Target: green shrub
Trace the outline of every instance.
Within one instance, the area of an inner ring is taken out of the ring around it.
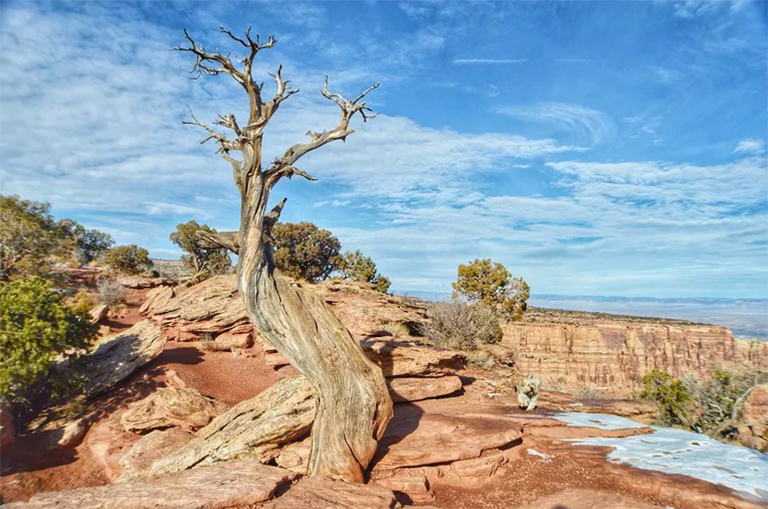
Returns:
[[[527,283],[521,278],[513,278],[511,273],[500,263],[494,263],[489,259],[475,259],[472,263],[459,265],[457,282],[453,283],[454,297],[463,296],[471,302],[482,303],[487,307],[500,313],[505,317],[512,320],[520,320],[527,308],[530,289]]]
[[[181,258],[182,263],[193,272],[192,280],[197,283],[212,275],[225,274],[231,267],[231,260],[226,249],[220,248],[209,249],[203,247],[197,234],[198,231],[204,231],[208,233],[216,233],[216,230],[205,224],[199,225],[195,220],[177,225],[177,230],[170,234],[170,240],[186,253]]]
[[[480,343],[496,343],[502,338],[502,331],[495,313],[481,304],[468,304],[464,302],[454,301],[432,303],[427,308],[428,320],[422,324],[420,332],[439,346],[456,349],[467,350],[475,350]]]
[[[652,371],[643,377],[644,390],[641,394],[641,398],[657,404],[660,412],[659,424],[667,426],[678,425],[691,426],[690,415],[693,399],[681,380],[675,379],[667,373],[658,371]]]
[[[8,281],[12,276],[45,275],[50,271],[49,258],[61,253],[61,231],[50,213],[50,204],[20,199],[18,196],[0,196],[0,281]]]
[[[387,293],[391,284],[390,280],[377,272],[376,265],[370,257],[364,256],[360,249],[353,252],[347,251],[343,256],[340,262],[340,271],[345,278],[351,280],[371,283],[375,285],[377,290],[383,293]]]
[[[326,279],[334,272],[339,270],[341,242],[327,230],[321,229],[309,222],[295,223],[277,223],[272,230],[272,235],[274,239],[274,258],[276,266],[285,274],[296,279],[303,279],[310,282],[315,282]]]
[[[119,246],[109,249],[104,256],[104,264],[112,271],[131,275],[135,275],[150,269],[153,264],[146,249],[141,248],[134,244]]]
[[[66,357],[76,356],[79,350],[86,348],[98,331],[98,327],[90,323],[90,317],[86,312],[75,310],[63,304],[61,295],[52,290],[50,282],[38,277],[0,284],[0,352],[0,395],[15,403],[24,402],[28,389],[42,377],[60,355]],[[53,386],[54,394],[65,387],[61,385]]]

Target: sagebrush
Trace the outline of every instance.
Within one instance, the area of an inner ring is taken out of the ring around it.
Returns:
[[[467,350],[473,350],[483,343],[498,343],[502,336],[502,330],[497,317],[494,312],[481,304],[470,304],[459,301],[430,303],[427,307],[428,320],[420,326],[421,334],[433,341],[436,345],[448,348]]]

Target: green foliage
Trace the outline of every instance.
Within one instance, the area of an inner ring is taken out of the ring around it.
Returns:
[[[50,214],[50,204],[20,199],[18,196],[0,196],[0,280],[5,281],[16,275],[21,277],[35,275],[53,277],[52,263],[58,261],[66,261],[74,259],[80,266],[86,264],[105,252],[114,242],[111,236],[98,230],[88,230],[74,220],[66,219],[56,222]]]
[[[98,331],[98,326],[90,324],[90,317],[86,312],[75,310],[63,304],[61,295],[52,290],[50,282],[38,277],[0,284],[0,349],[2,353],[0,360],[0,395],[12,402],[23,402],[29,388],[43,376],[59,355],[70,357],[76,355],[79,350],[87,347]]]
[[[743,422],[741,414],[746,399],[754,386],[768,381],[768,373],[739,365],[714,366],[710,377],[702,381],[696,374],[686,373],[678,380],[666,373],[655,371],[650,373],[643,378],[644,388],[641,397],[658,404],[660,411],[659,425],[682,425],[698,432],[702,432],[718,439],[730,439],[735,437],[739,427]]]
[[[209,233],[216,233],[216,230],[205,224],[199,225],[194,219],[178,225],[176,231],[170,234],[170,240],[182,249],[186,254],[181,257],[181,261],[193,272],[193,280],[201,280],[211,275],[224,274],[230,269],[232,261],[224,248],[210,249],[202,247],[197,232],[202,231]]]
[[[657,404],[660,411],[659,423],[666,426],[677,425],[690,425],[689,414],[691,410],[692,398],[681,380],[675,379],[665,372],[653,371],[644,376],[643,381],[644,389],[641,394],[641,398]]]
[[[697,401],[696,426],[704,432],[726,437],[736,429],[735,424],[740,417],[741,405],[752,387],[767,380],[768,374],[764,372],[759,372],[743,366],[729,365],[723,365],[714,367],[711,377],[704,383],[700,383],[694,388]]]
[[[134,244],[119,246],[109,249],[104,256],[104,264],[111,270],[115,272],[133,275],[138,274],[151,268],[153,264],[146,249],[141,248]]]
[[[376,265],[370,257],[364,256],[360,249],[353,252],[348,251],[344,253],[339,266],[339,269],[344,278],[363,282],[373,283],[378,291],[386,294],[391,284],[390,280],[377,272]]]
[[[521,278],[513,278],[511,273],[500,263],[494,263],[489,259],[475,259],[472,263],[459,265],[457,282],[453,283],[454,297],[463,296],[471,302],[480,302],[489,308],[497,311],[507,318],[513,320],[520,320],[526,310],[530,289],[527,283]]]
[[[341,258],[340,253],[341,245],[338,239],[327,230],[321,229],[309,221],[299,223],[277,223],[272,230],[272,235],[274,239],[274,257],[275,263],[280,270],[287,275],[294,278],[315,282],[328,278],[330,274],[339,269]]]
[[[421,325],[421,333],[439,346],[456,349],[467,350],[475,350],[480,343],[497,343],[501,338],[503,333],[495,313],[481,303],[470,304],[458,301],[451,302],[438,302],[430,304],[427,308],[429,320]]]
[[[59,227],[50,214],[50,204],[20,199],[18,196],[0,196],[0,281],[6,281],[16,275],[46,275],[50,270],[48,259],[52,256],[59,254],[61,236]]]
[[[63,219],[58,224],[63,248],[72,254],[75,259],[81,266],[85,265],[106,253],[108,249],[114,245],[114,240],[110,234],[94,229],[87,229],[75,221],[70,219]]]

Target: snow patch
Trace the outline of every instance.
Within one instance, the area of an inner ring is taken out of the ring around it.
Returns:
[[[768,503],[768,455],[743,447],[721,443],[704,435],[677,429],[652,426],[654,433],[620,438],[595,437],[568,440],[578,445],[608,446],[614,448],[607,456],[609,461],[628,464],[634,467],[672,474],[682,474],[733,489],[749,499]],[[587,426],[609,429],[641,428],[645,426],[625,418],[612,415],[564,412],[554,416],[572,426]]]

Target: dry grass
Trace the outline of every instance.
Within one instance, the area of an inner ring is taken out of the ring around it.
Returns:
[[[421,325],[420,332],[438,346],[469,351],[476,349],[479,344],[488,343],[496,343],[501,339],[502,331],[496,316],[491,310],[478,304],[471,305],[460,301],[431,303],[427,309],[429,320]]]

